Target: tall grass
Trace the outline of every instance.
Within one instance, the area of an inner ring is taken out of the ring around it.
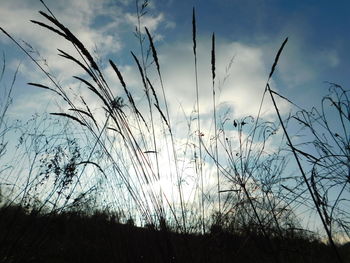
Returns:
[[[269,80],[271,79],[280,56],[283,49],[289,38],[286,38],[276,55],[275,61],[273,65],[266,85],[266,89],[270,95],[272,102],[279,120],[281,124],[282,128],[287,140],[287,142],[292,152],[298,167],[300,171],[305,184],[309,192],[315,207],[320,218],[325,231],[326,231],[328,239],[335,252],[338,261],[342,263],[342,260],[335,244],[332,237],[331,232],[327,223],[325,217],[321,210],[321,203],[317,200],[317,196],[313,190],[312,186],[310,182],[306,176],[306,174],[296,150],[282,119],[280,112],[275,99],[275,96],[269,84]]]
[[[135,34],[140,48],[138,54],[130,52],[144,92],[146,106],[140,105],[124,78],[122,71],[116,62],[108,60],[120,83],[122,95],[117,93],[107,81],[103,70],[85,46],[53,13],[41,0],[46,10],[39,12],[45,23],[35,20],[31,22],[65,39],[77,51],[75,56],[59,48],[59,56],[80,68],[81,74],[72,78],[83,87],[79,97],[62,85],[19,42],[4,29],[0,28],[3,33],[12,40],[47,77],[51,84],[31,82],[27,84],[51,92],[67,104],[65,111],[51,113],[51,117],[68,121],[74,127],[80,127],[89,147],[80,148],[78,143],[67,136],[61,144],[37,151],[32,161],[32,176],[28,177],[27,183],[19,194],[22,203],[44,185],[48,184],[52,186],[38,209],[49,209],[53,214],[80,207],[80,203],[88,203],[86,198],[95,190],[85,187],[90,172],[101,184],[101,189],[111,202],[114,210],[129,222],[187,233],[192,231],[205,233],[229,231],[246,235],[248,239],[256,238],[252,233],[261,235],[273,254],[275,262],[281,262],[278,253],[281,247],[271,239],[276,238],[283,239],[298,228],[296,204],[307,197],[304,193],[297,194],[299,188],[308,192],[339,262],[342,260],[333,239],[330,220],[334,219],[348,185],[347,175],[343,175],[340,181],[341,189],[330,210],[322,200],[320,188],[327,179],[314,168],[309,179],[300,160],[301,156],[313,161],[315,166],[331,156],[330,162],[348,168],[349,152],[347,148],[349,141],[347,123],[349,119],[349,106],[348,93],[343,89],[337,100],[328,98],[338,111],[343,132],[342,136],[334,134],[322,112],[317,118],[305,110],[294,117],[319,140],[318,148],[322,140],[313,125],[320,120],[342,153],[340,158],[337,152],[329,152],[322,157],[314,156],[296,148],[276,101],[276,96],[288,100],[270,88],[270,83],[287,40],[283,42],[273,62],[257,117],[248,116],[241,119],[232,119],[229,113],[223,116],[218,115],[215,38],[213,32],[211,44],[211,78],[213,129],[209,143],[203,139],[204,135],[201,125],[202,115],[200,104],[201,83],[199,83],[197,59],[197,25],[194,7],[192,13],[192,45],[194,62],[195,94],[195,112],[189,121],[187,142],[180,153],[175,134],[166,89],[161,70],[161,64],[151,32],[146,28],[142,28],[142,20],[147,13],[148,1],[136,2],[137,25]],[[195,193],[187,201],[184,195],[184,173],[178,156],[187,157],[191,142],[193,148]],[[261,107],[267,93],[270,97],[280,124],[264,120],[261,115]],[[301,173],[302,183],[299,177],[285,174],[290,152],[293,156]],[[206,183],[204,164],[212,165],[216,184],[213,191]],[[173,196],[164,189],[163,180],[172,180],[175,175],[175,182],[172,186]],[[93,95],[100,106],[97,110],[90,105],[85,92]],[[170,171],[160,170],[163,154],[169,165]],[[150,70],[155,70],[160,87],[150,80]],[[272,153],[266,146],[271,141],[280,143]],[[34,166],[40,156],[45,156],[42,161],[41,173]],[[336,222],[347,232],[348,228],[344,219]],[[337,168],[328,170],[334,175],[338,172]],[[154,68],[147,67],[151,57]],[[197,124],[192,127],[193,119]]]

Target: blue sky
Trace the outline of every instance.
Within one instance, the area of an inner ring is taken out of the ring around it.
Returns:
[[[196,7],[198,32],[200,72],[203,76],[200,83],[204,100],[208,94],[210,79],[206,78],[210,65],[210,39],[212,31],[216,33],[217,41],[217,50],[218,78],[224,79],[224,70],[233,56],[234,60],[229,79],[222,97],[222,101],[232,102],[238,115],[253,114],[255,108],[251,111],[243,112],[248,107],[246,101],[254,97],[254,105],[258,101],[275,54],[285,37],[289,36],[289,41],[281,58],[278,72],[275,76],[275,89],[302,106],[311,106],[319,103],[319,99],[327,93],[328,86],[323,81],[337,82],[345,87],[350,83],[347,76],[349,65],[349,39],[347,31],[350,23],[348,13],[350,5],[347,1],[306,1],[280,1],[268,0],[234,1],[230,0],[212,1],[169,1],[151,1],[144,22],[155,36],[164,76],[169,86],[168,90],[184,105],[193,101],[184,99],[174,90],[179,90],[171,82],[179,82],[175,75],[183,74],[182,81],[193,82],[193,69],[190,51],[191,45],[191,19],[192,7]],[[134,67],[129,51],[138,52],[137,41],[133,35],[135,19],[135,4],[134,0],[73,1],[65,0],[60,2],[52,1],[45,1],[60,20],[71,28],[91,50],[96,47],[105,65],[108,57],[126,69],[130,66]],[[36,11],[45,9],[38,0],[23,0],[2,1],[0,25],[17,39],[23,39],[39,50],[43,57],[47,58],[50,66],[60,74],[66,70],[68,65],[56,59],[55,45],[62,47],[67,46],[65,42],[56,38],[50,33],[30,23],[30,19],[42,20]],[[0,39],[1,49],[6,53],[8,64],[14,68],[19,61],[23,64],[19,79],[26,82],[33,81],[35,70],[28,60],[2,35]],[[21,86],[15,93],[20,93],[20,99],[39,92],[32,88]],[[130,83],[134,77],[130,71]],[[180,86],[193,85],[186,82]]]

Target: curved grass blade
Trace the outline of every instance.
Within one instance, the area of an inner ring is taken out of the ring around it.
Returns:
[[[30,20],[30,22],[31,22],[47,29],[48,29],[53,32],[65,38],[66,38],[66,35],[60,31],[44,23],[34,20]]]
[[[158,74],[160,74],[160,67],[158,59],[157,52],[154,45],[153,40],[150,34],[148,29],[147,28],[146,26],[145,29],[145,30],[149,40],[152,52],[153,58],[157,68]]]
[[[89,52],[78,38],[67,28],[62,24],[55,18],[49,15],[42,11],[39,11],[39,13],[55,25],[65,33],[64,37],[75,45],[77,46],[77,47],[87,59],[89,62],[91,67],[99,72],[99,69],[96,63]]]
[[[59,92],[45,85],[40,84],[36,83],[34,83],[28,82],[30,83],[26,83],[29,85],[44,89],[47,89],[57,94],[61,97],[66,101],[68,100]]]
[[[268,77],[269,80],[272,76],[275,70],[276,64],[277,66],[278,61],[283,49],[284,49],[284,47],[288,40],[288,37],[287,37],[282,44],[276,55],[275,60],[271,69],[271,71],[269,75],[269,79]]]
[[[64,113],[49,113],[52,115],[60,116],[69,118],[77,122],[83,126],[87,126],[87,125],[77,118],[71,115]]]

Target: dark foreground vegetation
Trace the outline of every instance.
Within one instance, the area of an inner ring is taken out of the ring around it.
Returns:
[[[311,238],[304,232],[297,231],[286,233],[282,239],[278,237],[267,240],[251,228],[237,230],[233,232],[224,230],[217,226],[212,226],[210,233],[204,235],[198,234],[179,234],[167,229],[156,230],[150,226],[143,228],[134,226],[131,220],[128,224],[118,223],[118,218],[107,213],[97,212],[90,216],[75,212],[68,212],[61,214],[40,214],[35,211],[27,212],[24,208],[13,206],[0,209],[0,223],[2,231],[0,233],[0,262],[110,262],[273,262],[277,261],[282,262],[333,262],[334,257],[332,248]],[[346,263],[350,261],[350,246],[347,244],[339,247],[339,251]]]

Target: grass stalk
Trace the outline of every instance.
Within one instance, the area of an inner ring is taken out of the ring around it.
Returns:
[[[204,223],[205,218],[204,197],[204,183],[203,174],[202,157],[203,159],[202,152],[202,145],[201,140],[202,134],[201,130],[200,113],[199,89],[198,76],[197,55],[196,30],[196,20],[195,9],[193,6],[192,21],[192,26],[193,50],[194,58],[195,80],[196,100],[197,130],[199,154],[199,164],[198,162],[199,169],[198,169],[200,179],[201,189],[201,202],[202,224],[202,232],[205,233],[205,221]]]
[[[133,53],[133,56],[137,63],[142,77],[144,87],[149,109],[151,125],[152,137],[155,157],[156,167],[156,172],[158,180],[160,180],[160,173],[158,153],[156,136],[155,132],[153,112],[153,105],[151,101],[150,92],[150,88],[146,79],[148,79],[147,72],[145,56],[144,51],[144,38],[141,32],[141,18],[147,13],[146,8],[148,5],[148,0],[145,0],[141,6],[140,10],[139,4],[139,0],[136,0],[137,23],[137,30],[136,34],[139,42],[141,58],[142,68],[138,62],[137,58]],[[159,189],[159,196],[162,204],[160,208],[161,214],[158,219],[161,219],[165,217],[164,213],[163,204],[163,195],[161,187]]]
[[[174,135],[172,129],[171,119],[170,117],[167,97],[165,91],[163,80],[160,68],[160,65],[156,49],[154,44],[153,39],[147,27],[144,27],[149,40],[153,58],[156,65],[158,75],[160,82],[165,109],[166,115],[166,119],[158,104],[157,110],[158,109],[162,117],[165,121],[169,131],[171,142],[172,153],[174,161],[175,167],[175,172],[177,180],[179,196],[180,200],[180,206],[182,218],[182,226],[185,233],[187,232],[186,225],[186,219],[184,203],[183,197],[181,180],[179,170],[178,163],[178,159],[175,146],[175,142]],[[169,147],[166,141],[167,151],[169,154]]]
[[[275,60],[271,69],[265,89],[267,90],[270,95],[272,102],[280,123],[286,138],[288,145],[292,152],[295,160],[297,164],[298,168],[301,173],[302,177],[312,199],[323,226],[326,232],[329,241],[334,250],[338,263],[342,263],[342,259],[334,242],[331,233],[324,217],[323,217],[320,205],[317,201],[317,199],[312,191],[312,187],[307,179],[306,174],[302,166],[301,162],[289,135],[283,121],[273,93],[270,87],[269,82],[274,72],[280,56],[282,52],[284,47],[288,40],[287,37],[282,44],[276,55]]]
[[[221,192],[220,185],[220,176],[218,162],[219,164],[218,143],[217,125],[216,106],[216,101],[215,80],[216,75],[215,71],[216,69],[215,48],[215,35],[213,32],[212,37],[212,41],[211,62],[212,82],[212,88],[213,108],[213,115],[214,127],[215,153],[215,157],[217,160],[215,167],[216,166],[217,185],[218,201],[218,211],[220,218],[221,216],[221,195],[220,190]]]

